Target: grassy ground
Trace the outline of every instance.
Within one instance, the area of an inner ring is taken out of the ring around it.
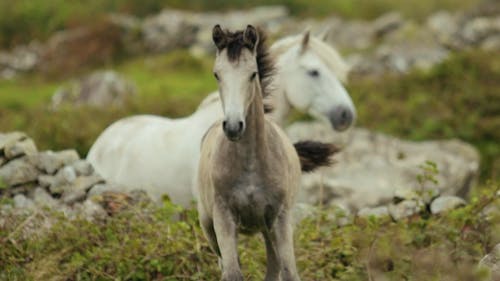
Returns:
[[[4,222],[0,228],[0,280],[219,280],[216,256],[210,251],[198,225],[196,212],[192,210],[183,211],[166,202],[162,208],[145,207],[133,208],[107,219],[91,222],[81,219],[71,221],[44,211],[30,215],[13,217],[7,216],[1,218]],[[500,213],[487,217],[479,215],[485,207],[494,204],[500,209],[500,201],[491,196],[500,186],[493,184],[483,188],[483,193],[473,198],[470,205],[441,216],[430,216],[425,212],[399,222],[393,222],[387,219],[355,219],[349,226],[339,227],[331,215],[335,210],[327,208],[312,218],[308,218],[296,226],[295,243],[298,269],[303,280],[352,280],[425,280],[456,281],[485,280],[486,272],[477,268],[477,263],[499,240]],[[265,267],[264,243],[259,236],[250,238],[241,236],[239,249],[245,280],[262,280]],[[35,223],[38,219],[52,222],[52,228],[44,230]],[[182,220],[173,220],[172,216],[181,212]],[[36,234],[28,226],[39,230]]]
[[[408,1],[388,0],[317,0],[313,2],[305,0],[256,0],[252,1],[234,0],[217,0],[213,1],[197,0],[171,0],[167,1],[155,0],[98,0],[76,1],[54,0],[42,1],[20,0],[14,1],[0,0],[0,48],[10,46],[36,38],[40,40],[44,40],[55,31],[70,27],[90,24],[110,12],[125,12],[140,16],[157,12],[166,7],[170,7],[195,10],[204,10],[246,8],[258,5],[267,5],[278,4],[287,6],[294,15],[303,16],[324,16],[335,14],[350,18],[362,18],[369,19],[374,18],[390,10],[398,10],[408,17],[421,20],[434,11],[441,9],[457,10],[471,7],[481,0],[443,0],[439,1],[429,0],[412,0]]]

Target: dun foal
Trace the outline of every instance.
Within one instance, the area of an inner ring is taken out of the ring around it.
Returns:
[[[265,280],[300,280],[296,269],[293,242],[291,208],[300,182],[301,170],[311,170],[316,167],[329,164],[329,157],[336,151],[332,146],[313,142],[299,143],[294,147],[282,130],[265,116],[264,98],[269,94],[269,87],[274,67],[264,43],[264,34],[250,25],[243,31],[231,32],[222,30],[217,24],[213,30],[213,40],[217,48],[217,53],[214,68],[214,75],[218,82],[224,115],[224,119],[214,124],[207,132],[202,142],[201,153],[198,175],[198,186],[200,197],[198,204],[201,226],[213,250],[217,253],[222,270],[222,280],[229,281],[243,280],[237,252],[237,233],[251,234],[262,232],[265,241],[267,256],[267,269]]]

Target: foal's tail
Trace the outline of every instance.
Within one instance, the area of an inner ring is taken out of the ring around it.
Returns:
[[[323,166],[329,166],[332,162],[331,156],[336,153],[341,149],[332,144],[325,143],[313,141],[301,141],[294,144],[294,146],[299,156],[302,172],[309,172],[313,171],[317,168]]]

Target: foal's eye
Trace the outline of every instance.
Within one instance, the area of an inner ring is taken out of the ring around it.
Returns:
[[[315,77],[319,77],[320,74],[318,70],[314,69],[313,70],[309,70],[308,73],[310,76]]]
[[[257,72],[253,72],[250,78],[250,81],[253,81],[255,78],[257,74]]]
[[[215,72],[213,73],[216,80],[219,81],[219,77],[217,73]]]

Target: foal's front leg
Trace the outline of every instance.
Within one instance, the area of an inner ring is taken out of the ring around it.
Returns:
[[[214,228],[217,239],[217,241],[220,251],[222,262],[222,281],[243,281],[243,276],[241,272],[238,260],[237,245],[237,229],[232,215],[229,210],[228,210],[222,206],[215,204],[213,217],[214,223]]]
[[[277,250],[279,263],[281,266],[281,281],[301,281],[296,268],[296,264],[294,252],[293,239],[293,227],[292,229],[290,210],[286,210],[281,214],[279,215],[272,230],[271,235],[276,242],[275,246]]]

